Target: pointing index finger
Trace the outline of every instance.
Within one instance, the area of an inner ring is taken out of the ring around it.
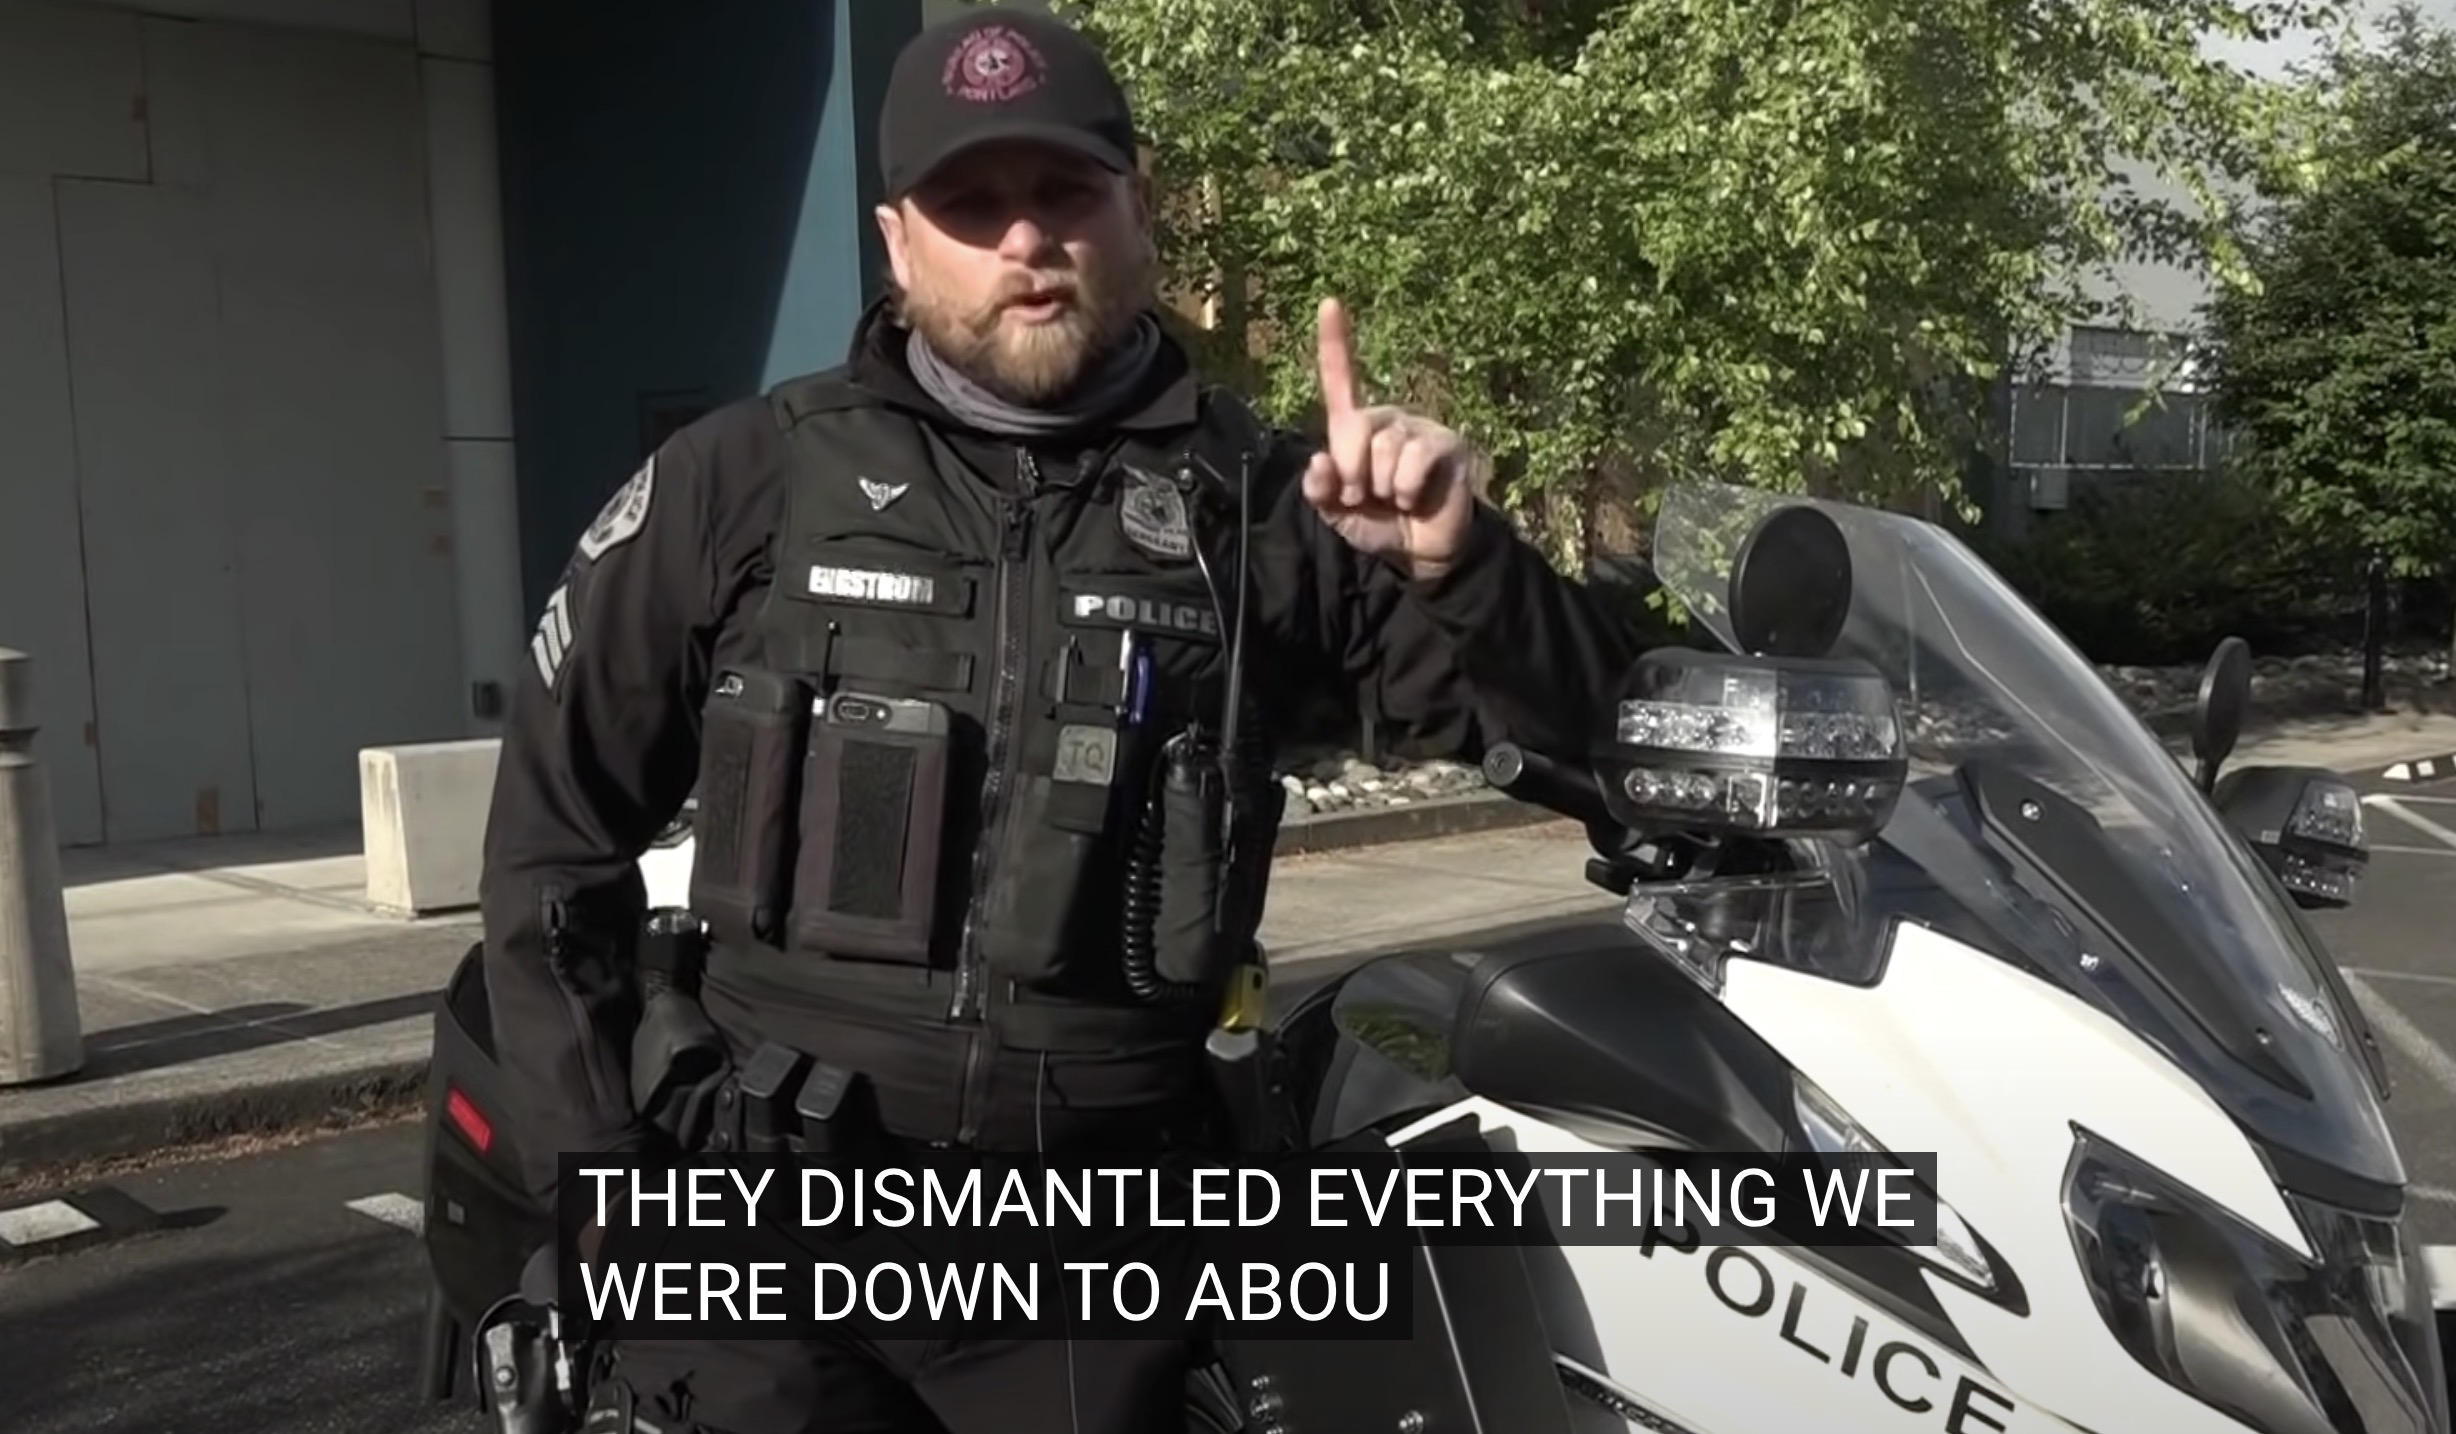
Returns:
[[[1354,370],[1352,325],[1342,302],[1336,297],[1323,299],[1318,312],[1317,367],[1326,414],[1334,419],[1360,407]]]

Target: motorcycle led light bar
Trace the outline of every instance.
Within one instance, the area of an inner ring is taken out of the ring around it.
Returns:
[[[2281,882],[2291,891],[2315,897],[2337,905],[2351,904],[2357,882],[2357,872],[2345,868],[2316,861],[2297,853],[2282,853],[2278,871]]]
[[[2314,779],[2306,783],[2286,827],[2288,836],[2325,846],[2357,852],[2367,849],[2364,809],[2357,792],[2348,784]]]
[[[2305,782],[2286,821],[2272,865],[2281,882],[2293,893],[2335,906],[2350,904],[2367,858],[2367,833],[2363,806],[2358,793],[2349,784],[2316,775]]]
[[[1687,820],[1757,832],[1812,833],[1832,827],[1848,831],[1880,823],[1899,797],[1899,783],[1871,777],[1814,779],[1778,778],[1759,772],[1702,772],[1636,768],[1622,777],[1621,791],[1631,805],[1668,824]]]
[[[1893,690],[1876,670],[1854,661],[1760,658],[1660,649],[1640,660],[1616,709],[1608,798],[1631,826],[1857,839],[1881,827],[1894,809],[1906,775],[1906,750]]]
[[[1730,700],[1710,704],[1691,700],[1631,700],[1619,704],[1617,738],[1623,745],[1717,756],[1883,762],[1900,741],[1889,692],[1880,682],[1873,698],[1882,705],[1871,711],[1785,710],[1785,699],[1847,697],[1859,694],[1813,688],[1784,691],[1773,681],[1783,674],[1769,671],[1758,675],[1765,680],[1736,685],[1721,695]]]
[[[2211,799],[2298,906],[2310,909],[2350,905],[2369,860],[2367,817],[2362,796],[2338,774],[2315,767],[2251,766],[2237,769],[2216,785]]]

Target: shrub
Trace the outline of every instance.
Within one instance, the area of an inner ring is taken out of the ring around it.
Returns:
[[[2221,474],[2147,473],[2118,476],[2079,492],[2067,511],[2039,515],[2031,533],[2019,541],[1978,543],[1984,555],[2094,662],[2130,665],[2177,665],[2200,662],[2227,636],[2242,636],[2260,656],[2287,653],[2342,639],[2360,623],[2363,561],[2357,552],[2315,551],[2309,541],[2287,530],[2265,492]]]

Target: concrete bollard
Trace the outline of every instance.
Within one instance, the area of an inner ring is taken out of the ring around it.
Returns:
[[[0,1086],[31,1084],[74,1074],[83,1068],[85,1054],[56,835],[46,774],[30,749],[37,727],[33,713],[30,657],[23,653],[0,648]]]

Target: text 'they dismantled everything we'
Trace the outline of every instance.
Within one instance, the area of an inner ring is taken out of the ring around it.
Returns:
[[[721,1324],[737,1338],[802,1338],[830,1325],[875,1337],[1133,1337],[1198,1333],[1227,1320],[1250,1332],[1337,1338],[1407,1338],[1412,1326],[1414,1265],[1425,1249],[1446,1246],[1601,1245],[1933,1245],[1937,1239],[1933,1155],[1425,1154],[1409,1151],[1220,1162],[931,1153],[883,1160],[832,1155],[648,1158],[564,1156],[558,1216],[565,1291],[585,1291],[587,1308],[566,1311],[602,1334],[660,1337]],[[579,1260],[581,1229],[591,1227],[591,1260]]]
[[[809,1230],[1089,1231],[1136,1227],[1275,1233],[1348,1230],[1403,1231],[1441,1243],[1642,1244],[1661,1232],[1681,1232],[1710,1244],[1833,1245],[1934,1242],[1933,1156],[1752,1157],[1658,1154],[1297,1158],[1232,1163],[1142,1162],[952,1155],[883,1162],[821,1156],[703,1157],[641,1163],[567,1159],[564,1190],[584,1197],[583,1218],[608,1227],[714,1229],[787,1224]]]

